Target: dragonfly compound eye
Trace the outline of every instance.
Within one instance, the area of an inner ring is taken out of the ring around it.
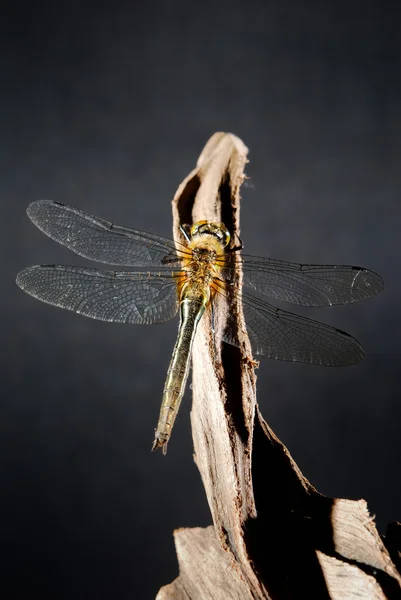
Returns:
[[[216,223],[205,221],[200,221],[191,226],[191,236],[202,235],[206,234],[215,236],[219,240],[223,247],[225,247],[229,244],[230,240],[230,234],[228,230],[223,223]]]

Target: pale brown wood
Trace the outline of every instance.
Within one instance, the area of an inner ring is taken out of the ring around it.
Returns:
[[[400,555],[400,528],[392,527],[388,536],[391,543],[387,549],[364,502],[328,498],[321,495],[302,474],[288,451],[265,422],[257,406],[255,367],[241,309],[228,294],[227,299],[219,298],[212,319],[206,315],[200,323],[193,350],[193,402],[191,416],[195,461],[201,475],[214,525],[205,529],[177,530],[174,535],[180,571],[179,578],[159,591],[157,600],[203,600],[315,598],[337,600],[360,598],[380,600],[400,597],[401,578],[394,563]],[[212,136],[201,153],[196,167],[180,185],[173,201],[174,236],[177,241],[183,241],[178,227],[202,220],[224,222],[235,241],[239,235],[240,187],[244,178],[244,168],[247,161],[247,148],[237,136],[219,132]],[[239,348],[217,342],[225,326],[228,311],[235,316]]]

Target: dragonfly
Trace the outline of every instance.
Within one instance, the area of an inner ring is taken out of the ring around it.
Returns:
[[[119,226],[71,206],[50,200],[39,200],[28,205],[27,213],[32,222],[49,237],[88,260],[135,269],[119,271],[62,265],[38,265],[27,268],[18,273],[16,281],[20,288],[41,301],[102,321],[135,324],[165,323],[179,313],[179,331],[168,370],[152,451],[160,447],[165,455],[177,413],[183,397],[189,373],[192,348],[198,325],[205,313],[212,314],[216,298],[223,296],[240,300],[253,353],[273,359],[329,366],[343,366],[357,363],[364,359],[364,350],[357,340],[345,332],[328,325],[274,306],[262,299],[260,295],[291,304],[311,307],[341,305],[360,301],[373,297],[383,289],[383,280],[378,274],[362,267],[335,265],[301,264],[273,259],[245,255],[224,224],[204,221],[181,227],[182,241],[175,241],[155,234]],[[227,326],[222,335],[223,342],[239,346],[238,338]],[[242,279],[238,285],[240,270]]]

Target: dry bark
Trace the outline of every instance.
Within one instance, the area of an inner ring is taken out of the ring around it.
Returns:
[[[324,497],[303,476],[287,449],[264,421],[257,404],[255,367],[240,305],[233,304],[233,298],[220,299],[214,315],[212,332],[211,318],[202,318],[193,348],[193,403],[191,417],[196,462],[202,478],[214,524],[206,529],[182,529],[174,533],[180,573],[176,580],[159,591],[156,600],[224,600],[314,598],[338,600],[399,598],[401,578],[395,565],[400,561],[401,526],[391,525],[385,538],[381,538],[364,500],[354,501]],[[173,201],[174,235],[176,240],[182,241],[179,225],[204,220],[224,222],[235,239],[239,234],[239,190],[244,178],[247,149],[240,139],[230,134],[216,133],[209,140],[200,156],[196,167],[180,185]],[[225,326],[228,305],[235,318],[240,348],[216,342]]]

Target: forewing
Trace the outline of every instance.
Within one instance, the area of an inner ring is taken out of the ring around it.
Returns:
[[[272,298],[293,304],[307,306],[323,306],[354,303],[374,296],[383,290],[383,280],[379,275],[369,270],[358,267],[338,265],[307,265],[244,255],[236,258],[242,269],[244,285]],[[226,266],[222,270],[222,276],[233,281],[235,267]]]
[[[282,361],[291,361],[330,366],[348,365],[360,362],[364,357],[364,351],[358,341],[348,334],[338,329],[311,319],[276,308],[247,293],[243,293],[242,301],[247,330],[251,342],[253,353]],[[223,340],[234,345],[238,345],[234,331],[229,324]]]
[[[149,324],[165,322],[174,316],[179,308],[176,281],[171,272],[166,274],[115,272],[60,265],[49,266],[34,266],[21,271],[17,276],[17,285],[29,294],[42,301],[98,320],[134,324]]]
[[[67,205],[48,200],[40,200],[30,204],[27,210],[28,216],[37,227],[48,236],[76,253],[88,259],[114,265],[143,267],[150,266],[164,266],[164,260],[168,257],[168,263],[171,267],[180,265],[175,245],[172,240],[156,235],[119,226]]]

